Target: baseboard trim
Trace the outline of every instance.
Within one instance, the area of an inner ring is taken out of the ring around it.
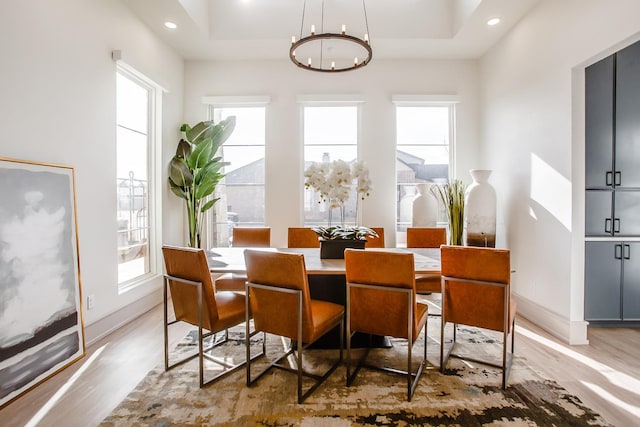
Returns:
[[[130,304],[108,315],[85,327],[85,337],[86,345],[89,346],[118,329],[124,325],[162,303],[162,294],[161,290],[157,290],[144,296]]]
[[[518,315],[520,315],[556,337],[571,345],[585,345],[589,344],[587,337],[587,330],[588,322],[584,321],[572,321],[524,297],[514,294],[511,296],[516,300]]]

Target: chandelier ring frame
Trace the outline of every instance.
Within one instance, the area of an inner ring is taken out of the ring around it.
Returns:
[[[326,72],[330,73],[335,72],[341,72],[353,70],[361,68],[365,66],[371,61],[373,55],[371,45],[366,41],[351,35],[339,33],[322,33],[320,34],[314,34],[301,38],[292,44],[290,48],[289,56],[292,62],[299,67],[308,70],[320,72]],[[295,56],[295,52],[297,48],[305,44],[322,40],[341,40],[356,44],[364,48],[367,53],[367,57],[362,61],[360,61],[348,67],[336,68],[325,68],[317,67],[313,66],[313,64],[306,64],[299,61]]]

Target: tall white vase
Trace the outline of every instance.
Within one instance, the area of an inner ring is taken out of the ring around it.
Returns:
[[[412,227],[436,227],[438,211],[438,202],[435,196],[431,191],[433,184],[431,183],[419,183],[415,185],[418,193],[413,200],[412,209]]]
[[[408,223],[411,221],[412,203],[415,196],[415,188],[412,186],[405,186],[405,193],[400,200],[399,205],[400,211],[399,218],[400,222]]]
[[[472,246],[495,247],[496,223],[496,194],[495,190],[488,181],[490,175],[492,171],[488,170],[476,169],[469,171],[474,181],[467,189],[465,195],[465,212],[466,246]]]

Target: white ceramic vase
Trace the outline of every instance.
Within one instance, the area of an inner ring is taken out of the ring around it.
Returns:
[[[465,214],[466,246],[495,247],[496,221],[496,194],[495,190],[488,181],[490,175],[492,171],[488,170],[475,169],[470,171],[474,182],[468,187],[465,193]]]
[[[434,184],[430,183],[416,183],[417,195],[413,198],[412,209],[412,227],[436,227],[438,208],[438,202],[431,189]]]
[[[412,186],[404,186],[405,193],[400,200],[399,205],[400,210],[399,214],[399,218],[400,222],[407,223],[411,223],[412,203],[415,196],[415,188]]]

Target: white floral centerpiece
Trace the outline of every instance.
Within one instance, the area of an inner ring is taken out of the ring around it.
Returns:
[[[344,225],[344,206],[354,188],[354,182],[357,199],[356,202],[356,222],[357,220],[357,212],[359,201],[370,195],[371,190],[372,190],[368,167],[364,161],[355,161],[351,165],[343,160],[336,160],[332,162],[325,162],[321,163],[313,162],[306,170],[304,174],[305,178],[305,189],[313,188],[320,196],[319,203],[327,202],[329,213],[329,226],[331,226],[331,214],[333,209],[340,208],[340,219],[341,225]]]

